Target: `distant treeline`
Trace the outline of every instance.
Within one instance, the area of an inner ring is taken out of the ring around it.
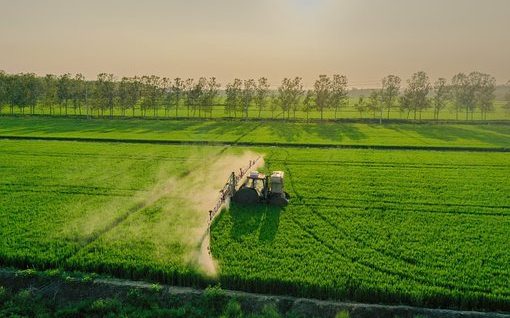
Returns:
[[[41,78],[32,73],[8,74],[0,70],[0,113],[9,108],[11,113],[16,112],[34,114],[36,106],[48,114],[113,116],[118,110],[121,116],[134,115],[137,108],[142,116],[159,116],[161,110],[168,117],[176,116],[184,110],[187,117],[212,117],[213,106],[222,106],[226,117],[247,117],[256,113],[260,118],[262,111],[271,113],[272,118],[277,112],[284,118],[296,117],[296,112],[305,113],[307,119],[311,112],[319,112],[321,120],[325,111],[333,112],[334,116],[348,105],[353,96],[358,96],[351,107],[363,117],[365,113],[381,119],[390,117],[390,112],[397,111],[409,118],[420,119],[422,112],[432,110],[434,120],[448,106],[457,119],[473,117],[473,112],[480,112],[482,120],[489,113],[494,111],[496,80],[491,75],[478,72],[456,74],[450,81],[440,78],[433,83],[425,72],[413,73],[403,88],[401,78],[391,74],[381,80],[381,89],[349,91],[347,77],[342,75],[320,75],[311,89],[305,89],[301,77],[285,78],[276,90],[271,90],[267,78],[241,80],[236,79],[222,87],[215,77],[194,79],[168,78],[154,75],[116,78],[113,74],[100,73],[95,80],[86,80],[82,74],[47,75]],[[503,109],[510,114],[510,93],[506,93]],[[359,91],[367,92],[367,96]]]

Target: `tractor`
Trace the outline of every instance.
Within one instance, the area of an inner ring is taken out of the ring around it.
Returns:
[[[247,176],[246,180],[234,194],[232,201],[243,204],[252,204],[265,203],[278,206],[286,206],[289,201],[289,195],[284,190],[284,171],[276,171],[272,172],[271,176],[267,176],[257,171],[253,171]]]

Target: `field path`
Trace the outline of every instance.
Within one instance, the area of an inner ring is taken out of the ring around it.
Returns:
[[[261,157],[252,168],[254,170],[264,165],[264,161],[262,155],[251,151],[246,151],[239,155],[220,155],[212,161],[210,166],[206,166],[204,172],[200,170],[190,173],[189,177],[191,180],[192,189],[191,190],[197,200],[194,201],[195,209],[203,211],[204,215],[202,226],[198,230],[197,236],[200,237],[199,249],[193,257],[193,262],[197,264],[208,275],[215,277],[217,274],[217,264],[213,259],[210,250],[209,219],[208,211],[215,206],[218,201],[220,193],[219,192],[223,187],[229,176],[233,172],[237,172],[241,168],[245,169],[249,162]],[[203,182],[196,183],[197,178],[202,180]],[[194,174],[199,174],[197,177]]]

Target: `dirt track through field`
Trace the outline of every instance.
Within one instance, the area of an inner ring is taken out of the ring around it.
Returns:
[[[247,151],[240,155],[221,155],[212,162],[210,166],[206,165],[203,171],[196,171],[200,175],[196,176],[192,172],[186,179],[190,179],[192,188],[190,189],[196,198],[193,203],[196,210],[203,214],[202,221],[200,227],[196,229],[194,239],[198,239],[196,246],[199,247],[192,256],[191,261],[197,265],[208,275],[213,276],[217,276],[217,265],[210,253],[209,243],[210,239],[208,231],[209,216],[208,211],[214,207],[219,197],[219,192],[223,187],[231,172],[246,168],[250,161],[254,161],[260,157],[260,158],[252,168],[254,170],[264,165],[264,161],[261,155],[251,151]]]

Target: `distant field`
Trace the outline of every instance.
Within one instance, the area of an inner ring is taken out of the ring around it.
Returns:
[[[188,141],[240,143],[287,144],[344,145],[366,145],[441,147],[510,147],[510,125],[498,124],[489,125],[419,124],[382,124],[330,123],[293,123],[271,122],[218,121],[142,120],[103,120],[32,118],[0,117],[0,136],[28,136],[84,138],[134,139],[151,140]]]

